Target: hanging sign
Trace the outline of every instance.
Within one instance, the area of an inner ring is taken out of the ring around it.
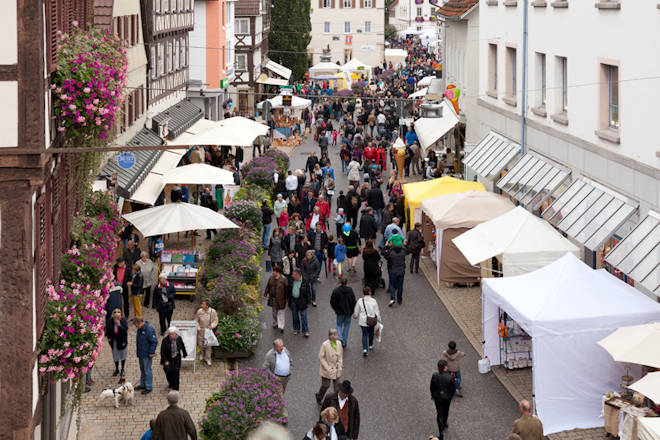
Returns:
[[[118,165],[123,169],[129,169],[133,167],[135,163],[135,157],[132,153],[128,152],[124,152],[116,156],[116,160]]]

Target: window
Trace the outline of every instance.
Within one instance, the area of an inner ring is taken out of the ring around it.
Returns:
[[[165,71],[165,49],[163,43],[159,43],[158,46],[158,75],[160,76],[164,75]]]
[[[161,12],[161,1],[159,0],[154,0],[154,6],[156,14]]]
[[[236,54],[235,57],[235,67],[237,71],[246,71],[247,69],[247,54]]]
[[[167,44],[167,50],[166,54],[167,64],[167,71],[168,73],[172,72],[173,68],[172,64],[173,60],[173,41],[168,41]]]
[[[364,32],[367,33],[371,33],[371,21],[365,21],[364,26]]]
[[[352,8],[353,6],[353,0],[342,0],[343,2],[343,7],[346,8]]]
[[[559,113],[567,113],[568,108],[567,91],[568,86],[567,63],[567,57],[556,57],[557,73],[557,82],[559,91],[558,102],[560,104],[558,109]]]
[[[181,62],[183,67],[188,66],[189,62],[188,57],[187,59],[188,53],[188,46],[189,42],[188,40],[188,36],[184,36],[186,37],[181,37]]]
[[[174,58],[173,65],[175,70],[177,70],[181,68],[180,57],[180,43],[179,39],[175,39],[174,42],[173,54]]]
[[[235,33],[238,34],[249,34],[250,32],[250,26],[249,19],[245,18],[235,19]]]
[[[363,7],[366,8],[371,8],[373,7],[372,0],[363,0]]]
[[[415,15],[419,16],[422,16],[422,7],[418,7],[416,8],[417,14]]]
[[[150,59],[151,75],[151,79],[155,80],[156,79],[158,75],[157,66],[156,47],[151,45],[150,50]]]
[[[506,86],[505,92],[507,97],[514,101],[516,97],[517,91],[517,57],[516,48],[512,47],[507,47],[506,52],[507,56],[506,63],[506,73],[507,77]]]
[[[169,6],[170,0],[163,0],[163,12],[167,13],[168,11],[169,13]]]
[[[620,125],[619,120],[619,77],[618,66],[603,64],[602,63],[601,68],[603,70],[607,88],[606,93],[607,99],[603,100],[607,105],[607,127],[614,129],[618,129]]]
[[[492,43],[488,45],[489,56],[488,61],[488,69],[489,74],[488,83],[488,91],[492,92],[491,96],[497,97],[498,70],[497,49],[497,44],[492,44]]]
[[[407,7],[403,7],[403,5],[400,9],[400,13],[401,17],[407,17],[408,14]]]
[[[322,0],[322,8],[330,8],[331,6],[331,0]]]
[[[329,21],[325,21],[324,24],[324,32],[325,34],[329,34],[330,32],[330,23]]]
[[[349,21],[345,21],[344,24],[344,33],[349,34],[351,31],[351,22]]]
[[[536,74],[537,80],[537,88],[539,100],[538,101],[539,106],[545,107],[547,98],[547,90],[546,67],[546,55],[541,53],[536,53],[537,61],[537,70]]]

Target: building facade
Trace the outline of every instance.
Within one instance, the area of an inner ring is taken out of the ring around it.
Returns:
[[[654,135],[656,103],[660,97],[659,86],[660,57],[655,56],[660,42],[660,11],[655,2],[632,3],[615,0],[588,2],[574,1],[534,1],[529,4],[527,63],[523,64],[523,8],[521,2],[489,0],[481,2],[479,13],[479,137],[484,139],[475,149],[498,151],[513,156],[525,133],[524,156],[519,162],[506,165],[494,180],[484,179],[490,186],[500,189],[544,217],[583,248],[585,261],[595,267],[604,267],[607,253],[651,211],[657,212],[660,205],[660,144]],[[624,34],[614,32],[622,23],[631,23]],[[485,170],[483,161],[466,160],[478,169]],[[527,81],[526,89],[522,87],[523,76]],[[622,270],[621,277],[630,274]],[[639,281],[634,273],[631,279]]]
[[[311,63],[315,64],[321,61],[320,57],[329,47],[330,62],[344,64],[354,58],[368,65],[373,66],[381,65],[384,59],[384,35],[385,21],[384,0],[312,0],[311,22],[312,28],[312,38],[308,47]]]
[[[397,0],[396,4],[390,4],[389,24],[395,27],[399,32],[403,32],[407,30],[413,30],[422,32],[428,30],[436,31],[436,24],[434,15],[435,5],[439,2],[432,2],[428,0]]]
[[[196,0],[195,5],[195,28],[190,34],[190,84],[188,90],[188,99],[203,111],[205,119],[216,120],[222,119],[224,113],[223,107],[229,98],[229,84],[233,79],[233,75],[228,75],[229,64],[233,51],[233,32],[228,36],[228,26],[230,22],[229,31],[233,31],[233,1],[226,1]]]
[[[264,67],[268,56],[268,37],[270,30],[270,14],[271,2],[267,0],[238,0],[236,4],[234,26],[234,33],[236,38],[234,64],[235,76],[232,89],[235,108],[242,112],[252,113],[259,99],[258,95],[264,92],[264,86],[256,82]]]

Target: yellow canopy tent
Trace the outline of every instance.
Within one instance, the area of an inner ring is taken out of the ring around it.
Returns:
[[[448,194],[458,193],[472,191],[486,191],[484,185],[479,182],[465,181],[448,176],[426,181],[404,184],[402,188],[405,198],[405,205],[409,228],[412,227],[416,221],[421,221],[422,214],[421,209],[421,201],[424,200]]]

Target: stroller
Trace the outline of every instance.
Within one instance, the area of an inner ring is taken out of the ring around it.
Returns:
[[[374,294],[376,288],[384,288],[386,287],[386,283],[383,277],[382,265],[382,261],[379,261],[378,266],[379,277],[377,282],[373,283],[373,285],[371,285],[367,284],[367,282],[366,278],[363,278],[363,286],[368,286],[372,288]]]

